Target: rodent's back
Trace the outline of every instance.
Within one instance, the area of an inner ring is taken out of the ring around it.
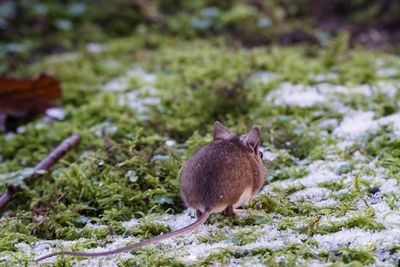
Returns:
[[[218,212],[237,202],[244,191],[249,188],[253,188],[253,181],[256,174],[254,168],[255,162],[250,153],[246,151],[246,147],[240,145],[239,140],[227,141],[229,140],[215,140],[202,148],[194,154],[192,158],[186,163],[182,171],[181,178],[181,195],[185,203],[190,207],[203,211],[209,209]]]

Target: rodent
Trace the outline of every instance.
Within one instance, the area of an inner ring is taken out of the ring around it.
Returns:
[[[165,240],[191,231],[205,222],[212,213],[216,213],[223,212],[228,215],[233,215],[237,212],[236,208],[247,204],[258,192],[262,188],[266,171],[262,159],[262,154],[259,150],[261,142],[261,131],[259,127],[255,126],[246,134],[239,136],[233,133],[222,125],[220,122],[216,121],[213,128],[213,141],[202,147],[187,161],[182,170],[180,178],[180,191],[181,197],[187,207],[196,210],[197,220],[193,223],[181,229],[126,246],[112,250],[101,252],[86,252],[64,251],[52,253],[41,257],[36,260],[38,262],[47,258],[59,255],[67,255],[93,257],[106,256],[128,251]]]

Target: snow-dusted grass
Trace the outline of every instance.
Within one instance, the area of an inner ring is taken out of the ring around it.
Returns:
[[[231,218],[215,214],[194,232],[134,251],[104,258],[56,257],[45,261],[46,265],[87,266],[267,266],[279,265],[330,266],[334,264],[359,263],[363,265],[394,266],[399,265],[400,251],[400,207],[399,152],[400,120],[398,70],[379,61],[376,72],[377,80],[367,85],[353,80],[340,83],[346,75],[336,71],[318,72],[314,69],[300,69],[290,77],[289,66],[265,71],[262,58],[252,61],[246,51],[224,54],[221,50],[205,49],[200,46],[196,49],[175,49],[140,55],[142,62],[154,61],[161,65],[150,69],[122,58],[107,58],[103,64],[110,77],[99,81],[96,75],[89,77],[96,81],[99,97],[88,106],[83,105],[79,112],[90,115],[84,119],[93,122],[81,130],[86,138],[83,151],[75,159],[78,163],[69,163],[54,172],[56,186],[70,189],[75,199],[60,200],[63,206],[59,213],[66,217],[59,218],[53,213],[35,214],[30,221],[16,218],[10,213],[0,219],[0,223],[10,230],[13,220],[25,226],[23,239],[12,230],[11,242],[4,234],[6,251],[0,251],[0,262],[34,266],[33,260],[45,254],[61,250],[102,251],[112,249],[139,241],[145,238],[181,228],[195,221],[193,211],[181,211],[176,180],[180,166],[189,155],[210,138],[205,133],[209,128],[199,122],[215,117],[221,106],[230,110],[239,108],[235,116],[220,117],[242,132],[247,126],[243,121],[259,124],[264,129],[262,150],[268,171],[265,186],[247,209],[247,215],[242,218]],[[51,121],[44,123],[37,120],[33,126],[22,127],[20,132],[7,135],[10,141],[20,142],[21,135],[55,125],[58,129],[66,127]],[[115,143],[115,159],[110,159],[103,149],[101,130],[105,127]],[[59,121],[68,120],[77,115],[74,109],[67,106],[66,110],[50,110],[48,115]],[[112,51],[113,47],[93,43],[87,46],[85,51],[100,57]],[[236,93],[240,96],[227,106],[220,98],[234,98]],[[68,221],[69,225],[58,225],[77,213],[85,214]],[[89,191],[100,200],[94,204],[86,195]],[[55,198],[45,198],[38,201],[42,207]],[[63,60],[72,61],[80,58],[80,54],[75,54]],[[38,211],[25,207],[23,216]],[[96,188],[110,188],[111,194],[106,190],[96,193]],[[66,95],[78,103],[80,99],[71,95]],[[246,71],[257,62],[257,69]],[[92,113],[103,120],[94,121]],[[251,103],[250,107],[240,107],[244,103]],[[36,236],[53,236],[50,240]],[[92,151],[94,144],[98,144],[98,150]],[[56,223],[43,227],[48,221]],[[88,186],[84,181],[95,181]],[[79,122],[74,126],[79,129]]]
[[[335,154],[326,160],[308,161],[299,161],[309,172],[302,178],[277,181],[267,184],[260,194],[277,195],[273,192],[295,188],[295,192],[291,193],[281,200],[296,203],[309,202],[314,204],[320,215],[313,228],[330,227],[335,224],[341,224],[340,228],[332,232],[311,234],[300,230],[311,223],[305,216],[293,217],[295,228],[281,229],[282,224],[291,219],[273,212],[269,223],[249,226],[224,226],[220,228],[212,224],[202,226],[194,232],[183,236],[165,241],[150,248],[144,248],[144,252],[155,249],[168,258],[174,258],[185,264],[194,264],[211,256],[232,251],[239,255],[250,255],[229,260],[228,266],[253,266],[265,264],[261,258],[252,254],[263,249],[277,254],[275,261],[282,263],[290,263],[284,249],[299,245],[314,255],[322,253],[333,253],[332,260],[346,250],[370,253],[377,264],[386,266],[395,265],[400,256],[400,252],[392,249],[400,245],[400,222],[399,199],[395,204],[398,210],[390,208],[386,201],[390,194],[400,196],[400,188],[397,180],[390,178],[383,167],[378,167],[376,161],[368,163],[368,158],[359,155],[358,159],[361,163],[348,173],[340,173],[341,168],[350,162]],[[394,136],[400,128],[400,113],[378,118],[370,111],[365,112],[354,110],[345,116],[332,132],[332,137],[337,138],[338,147],[343,142],[350,146],[360,136],[378,131],[379,126],[392,124]],[[324,94],[314,89],[305,93],[300,85],[292,86],[286,83],[271,94],[277,99],[274,103],[305,107],[323,104],[329,105]],[[352,207],[341,215],[335,213],[342,203],[341,198],[355,190],[355,177],[366,166],[375,170],[374,175],[362,175],[363,181],[372,183],[378,187],[380,192],[370,195],[366,186],[356,190],[366,190],[367,194],[353,203],[345,202]],[[62,249],[70,249],[89,240],[81,239],[73,241],[38,241],[31,245],[24,243],[16,244],[17,248],[34,257]],[[188,211],[182,214],[149,216],[145,221],[166,225],[172,230],[180,229],[195,220]],[[85,266],[118,266],[118,261],[134,260],[137,255],[126,253],[108,258],[73,260]],[[84,251],[100,251],[112,249],[138,240],[127,235],[107,238],[107,244],[88,249]],[[355,226],[346,225],[363,214],[365,207],[373,211],[372,220],[383,225],[383,229],[370,229],[370,225],[360,223]],[[314,266],[328,264],[330,260],[307,259],[300,256],[294,261],[298,264],[309,264]],[[246,244],[237,241],[244,240],[240,235],[236,238],[232,237],[243,231],[255,237]],[[263,148],[266,162],[273,162],[279,156]],[[122,223],[126,229],[140,225],[143,222],[133,219]],[[344,189],[338,189],[322,187],[328,183],[343,184]],[[209,240],[219,232],[223,233],[221,240],[209,243],[203,240]],[[324,92],[334,93],[338,87],[333,85],[330,92],[326,84]],[[153,76],[147,75],[149,82],[153,82]],[[346,87],[340,87],[343,93]],[[341,98],[335,95],[337,102]],[[54,262],[54,258],[45,262]],[[89,223],[86,227],[93,228]],[[250,214],[257,212],[249,210]]]

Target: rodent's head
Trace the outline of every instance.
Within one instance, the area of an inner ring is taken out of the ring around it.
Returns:
[[[241,147],[245,147],[247,151],[257,157],[262,164],[262,160],[263,154],[259,149],[261,142],[261,129],[257,126],[253,126],[251,130],[246,134],[239,136],[233,133],[228,129],[223,126],[219,121],[216,121],[213,128],[213,140],[225,140],[239,142]]]

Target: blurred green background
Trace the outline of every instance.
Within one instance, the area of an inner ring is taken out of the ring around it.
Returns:
[[[4,0],[0,4],[0,74],[7,74],[28,64],[49,53],[60,53],[78,48],[92,42],[103,42],[109,39],[129,35],[137,31],[146,32],[155,32],[182,39],[205,38],[212,36],[222,36],[231,40],[233,47],[251,47],[272,44],[290,45],[304,43],[318,47],[326,44],[340,32],[348,33],[352,45],[361,45],[369,48],[398,53],[400,49],[399,41],[400,9],[400,1],[392,0],[356,0],[352,1],[336,0],[327,1],[321,0],[242,0],[228,1],[206,0],[188,1],[166,0],[111,0],[49,1],[19,0]]]

